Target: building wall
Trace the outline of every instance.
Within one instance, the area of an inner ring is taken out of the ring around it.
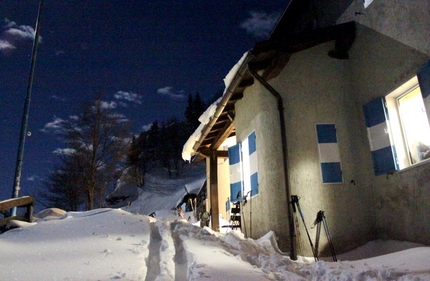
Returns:
[[[280,145],[281,139],[276,101],[273,96],[258,84],[256,84],[252,87],[247,89],[244,94],[244,99],[237,102],[235,106],[236,112],[235,122],[237,138],[238,142],[244,141],[252,131],[256,131],[257,154],[258,162],[259,194],[248,201],[243,208],[244,216],[245,220],[243,232],[249,237],[258,238],[264,235],[271,230],[275,232],[279,239],[279,246],[281,250],[285,250],[289,249],[289,238],[287,208],[287,201],[284,182],[282,177],[283,173],[282,158],[282,149]]]
[[[228,221],[230,219],[227,215],[226,208],[225,204],[230,196],[230,191],[229,168],[229,163],[228,158],[218,158],[217,163],[218,163],[217,167],[218,181],[218,205],[219,215],[224,219]],[[211,208],[210,203],[210,195],[211,197],[210,190],[210,159],[206,158],[207,190],[207,194],[206,211],[210,212]]]
[[[230,196],[230,181],[228,176],[225,175],[229,175],[229,163],[228,158],[218,158],[218,183],[219,213],[223,219],[228,221],[230,219],[227,215],[226,208],[226,204],[225,204]]]
[[[292,55],[290,60],[280,76],[270,82],[273,87],[279,91],[283,98],[286,120],[286,130],[288,150],[289,178],[292,194],[299,196],[302,210],[312,238],[315,239],[316,228],[311,228],[318,211],[323,210],[336,248],[340,252],[351,249],[376,237],[374,226],[375,215],[372,209],[373,192],[368,188],[365,176],[368,172],[366,168],[361,165],[364,157],[357,151],[357,147],[362,151],[366,143],[365,131],[359,129],[364,127],[362,120],[356,116],[361,116],[361,108],[354,102],[353,89],[350,78],[350,62],[346,60],[339,60],[331,58],[326,54],[335,47],[333,41]],[[317,123],[332,123],[336,125],[343,175],[343,184],[323,184],[320,168],[316,129]],[[303,254],[311,255],[311,250],[301,222],[301,244],[303,244]],[[320,251],[326,252],[326,236],[323,230],[320,237]]]
[[[351,21],[355,21],[363,25],[373,29],[402,43],[416,49],[425,54],[430,55],[430,1],[426,0],[392,1],[394,0],[375,0],[364,10],[363,0],[355,0],[339,19],[338,23]]]
[[[429,163],[387,176],[374,176],[373,168],[363,115],[362,105],[379,96],[384,96],[413,76],[428,58],[425,54],[361,25],[357,24],[357,37],[351,49],[349,60],[338,60],[330,58],[327,54],[334,46],[334,42],[326,43],[292,55],[291,59],[279,76],[269,82],[283,97],[287,139],[289,183],[292,195],[297,195],[312,239],[314,239],[316,229],[311,227],[319,210],[324,211],[335,247],[338,252],[350,250],[375,238],[389,238],[424,243],[430,242],[430,172]],[[252,228],[251,237],[257,238],[273,229],[280,238],[279,242],[283,249],[288,249],[287,201],[283,176],[280,140],[279,118],[275,98],[257,82],[247,89],[243,99],[236,103],[236,127],[238,141],[243,140],[252,130],[256,130],[258,158],[260,194],[252,200],[252,224],[260,226]],[[322,184],[315,125],[319,123],[336,123],[344,182],[340,184]],[[310,246],[300,220],[299,254],[311,255]],[[326,236],[322,230],[320,249],[328,255]]]
[[[376,215],[375,226],[378,237],[411,241],[429,245],[430,237],[430,163],[426,163],[397,172],[391,175],[374,176],[371,167],[370,153],[365,154],[369,147],[365,147],[361,154],[366,155],[365,164],[368,168],[367,174],[368,188],[374,192],[374,199],[373,208]],[[358,26],[358,37],[351,50],[351,72],[354,90],[358,107],[377,97],[385,96],[414,76],[430,57],[417,50],[396,42],[391,39],[363,26]],[[363,135],[363,142],[368,142]]]

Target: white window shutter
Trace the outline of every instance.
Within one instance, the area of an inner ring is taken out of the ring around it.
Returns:
[[[335,124],[316,124],[317,137],[318,143],[319,154],[321,171],[322,179],[323,183],[343,183],[343,178],[341,164],[340,153],[337,138],[337,134]]]
[[[386,107],[385,98],[381,97],[374,100],[363,106],[369,142],[371,151],[375,175],[387,174],[399,170],[398,165],[395,147],[391,140],[389,124],[388,112]]]
[[[430,61],[428,61],[424,66],[417,74],[417,76],[425,107],[426,109],[427,116],[430,124]]]
[[[235,202],[240,201],[243,196],[242,192],[243,188],[242,189],[243,184],[242,179],[242,169],[241,152],[241,148],[239,143],[235,145],[228,148],[229,163],[230,179],[230,201]]]

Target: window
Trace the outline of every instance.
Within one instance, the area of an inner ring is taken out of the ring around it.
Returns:
[[[417,76],[412,78],[396,90],[384,97],[376,99],[363,106],[375,173],[377,175],[389,173],[409,167],[422,162],[430,158],[430,127],[429,125],[430,85],[429,79],[430,75],[430,65],[428,62]]]
[[[363,0],[364,4],[364,7],[366,8],[374,1],[372,0]]]
[[[415,164],[425,159],[429,158],[430,154],[429,152],[430,148],[430,129],[425,110],[421,92],[419,87],[415,87],[414,89],[397,99],[397,103],[399,114],[399,120],[402,128],[406,150],[410,164]]]
[[[244,196],[249,196],[253,197],[259,193],[258,184],[258,170],[256,138],[255,132],[253,132],[242,142],[228,148],[230,171],[230,202],[236,202],[242,200]]]

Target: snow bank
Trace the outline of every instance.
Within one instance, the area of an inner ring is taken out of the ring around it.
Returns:
[[[134,215],[124,211],[111,209],[100,209],[81,213],[69,212],[60,219],[41,221],[34,225],[11,230],[0,235],[0,249],[4,258],[0,264],[0,280],[107,280],[112,279],[135,280],[142,280],[146,274],[145,259],[148,255],[148,245],[150,241],[149,221],[148,217]]]
[[[179,218],[171,210],[161,211],[157,219],[142,215],[136,215],[117,209],[100,209],[87,212],[69,212],[57,219],[41,220],[34,224],[11,230],[0,235],[0,247],[4,258],[0,264],[0,280],[30,280],[59,280],[207,280],[300,280],[430,280],[430,247],[417,247],[408,243],[378,240],[352,252],[351,256],[357,253],[375,255],[378,250],[385,252],[394,248],[402,251],[355,261],[346,261],[348,254],[343,255],[345,261],[335,262],[321,261],[315,262],[309,258],[300,257],[299,261],[293,261],[286,255],[280,252],[276,244],[276,236],[271,232],[257,240],[247,238],[240,231],[234,230],[224,234],[213,231],[207,227],[201,228]],[[403,249],[411,246],[415,248]]]
[[[373,241],[349,253],[338,255],[339,262],[321,261],[313,262],[313,258],[299,257],[299,261],[292,261],[286,253],[282,253],[277,246],[275,232],[270,232],[256,240],[248,238],[238,230],[225,229],[227,233],[215,232],[206,227],[202,228],[179,217],[170,207],[185,193],[184,185],[191,191],[201,185],[203,171],[195,169],[181,179],[173,180],[165,179],[152,175],[147,191],[143,192],[140,198],[127,207],[137,213],[137,210],[156,210],[155,218],[132,213],[118,209],[101,209],[85,212],[67,212],[57,209],[48,209],[38,214],[35,223],[15,223],[16,228],[8,231],[0,235],[0,247],[3,258],[0,264],[0,280],[136,280],[157,280],[161,281],[178,280],[271,280],[381,280],[430,280],[430,247],[399,241]]]

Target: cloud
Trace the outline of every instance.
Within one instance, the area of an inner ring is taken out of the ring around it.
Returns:
[[[152,125],[152,123],[150,124],[144,125],[143,124],[142,129],[144,132],[149,131]]]
[[[55,95],[51,95],[51,99],[62,102],[65,102],[66,100],[66,98],[64,97],[58,96],[54,94]]]
[[[113,120],[115,120],[116,123],[125,123],[131,121],[123,114],[114,113],[112,114],[107,115]]]
[[[76,150],[71,148],[58,148],[54,150],[53,153],[57,155],[63,155],[68,156],[72,155],[76,153]]]
[[[32,181],[32,182],[40,180],[42,180],[42,178],[37,175],[33,175],[26,178],[27,181]]]
[[[241,23],[241,28],[245,29],[247,33],[248,33],[258,38],[267,38],[270,34],[270,33],[277,22],[280,15],[279,13],[268,14],[264,12],[250,12],[250,17]]]
[[[0,39],[0,50],[12,50],[16,49],[16,47],[12,45],[12,44],[7,41]]]
[[[33,40],[35,35],[35,30],[30,26],[23,26],[25,25],[17,26],[15,23],[14,27],[12,27],[3,32],[7,38],[8,37],[13,37],[19,39],[24,40],[28,39]]]
[[[0,50],[3,54],[7,55],[11,54],[13,50],[17,49],[21,42],[34,40],[35,35],[35,31],[33,27],[25,25],[19,25],[15,22],[4,18],[4,24],[2,27],[3,31],[0,37]],[[43,42],[42,41],[42,37],[39,36],[39,43]]]
[[[187,97],[180,91],[181,92],[177,92],[173,91],[173,87],[167,86],[168,87],[160,88],[157,91],[158,95],[159,94],[167,96],[173,99],[183,99]]]
[[[101,105],[100,103],[101,108],[106,109],[113,109],[117,108],[117,103],[113,101],[108,102],[106,101],[101,101]]]
[[[118,100],[124,100],[128,102],[136,104],[140,104],[142,103],[141,98],[142,100],[142,96],[132,92],[118,91],[118,92],[114,94],[114,98],[115,98]],[[124,107],[128,106],[124,103],[121,103],[121,105],[123,105]]]
[[[46,133],[50,132],[54,132],[55,133],[61,131],[63,127],[65,120],[64,120],[61,118],[54,118],[54,120],[45,124],[43,129],[41,129],[41,131]]]

